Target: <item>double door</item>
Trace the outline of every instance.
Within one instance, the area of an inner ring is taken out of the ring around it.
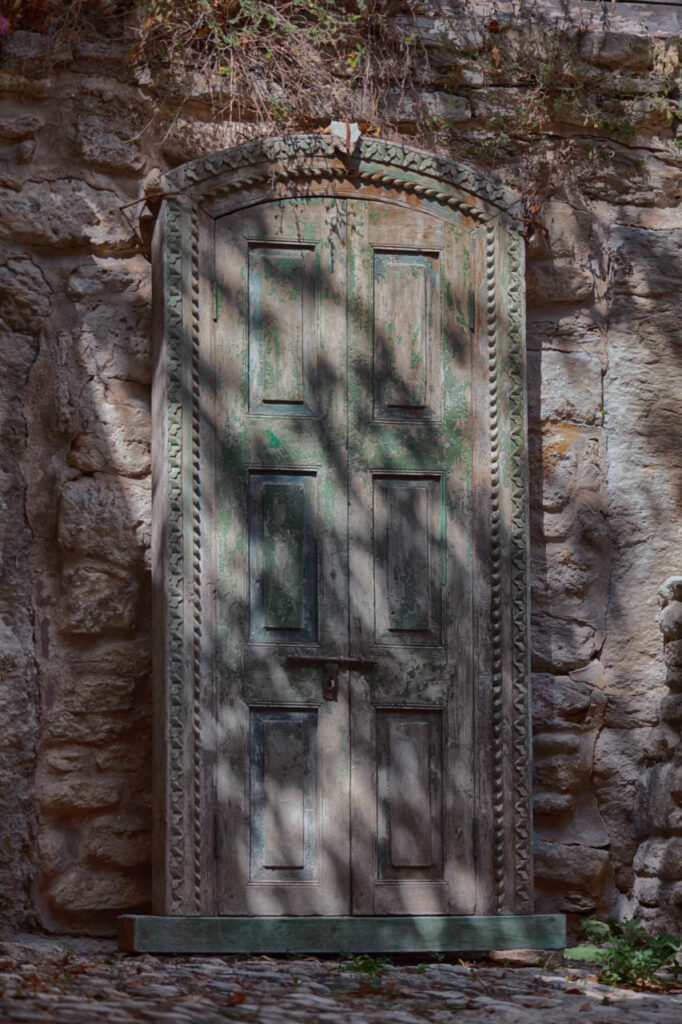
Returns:
[[[482,877],[490,871],[484,838],[478,832],[477,799],[486,786],[476,735],[477,564],[485,530],[476,511],[476,381],[481,371],[479,289],[483,260],[481,232],[463,218],[445,218],[415,204],[325,196],[265,202],[222,217],[215,224],[213,350],[215,369],[213,555],[215,572],[213,685],[216,909],[222,915],[470,914],[484,909]]]

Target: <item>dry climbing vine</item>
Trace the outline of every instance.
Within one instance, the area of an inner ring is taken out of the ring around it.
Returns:
[[[371,121],[396,102],[394,98],[423,77],[429,61],[414,26],[417,15],[437,13],[437,5],[409,0],[133,0],[0,0],[0,35],[23,29],[43,33],[52,43],[56,60],[66,44],[73,44],[76,51],[82,38],[103,38],[130,42],[125,58],[130,65],[150,69],[159,92],[188,99],[197,94],[208,95],[218,109],[228,110],[230,117],[274,121],[285,127],[304,127],[334,116]]]

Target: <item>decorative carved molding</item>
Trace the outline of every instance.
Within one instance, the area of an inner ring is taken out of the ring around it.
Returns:
[[[191,412],[192,434],[191,482],[192,586],[192,726],[193,827],[192,836],[193,855],[192,874],[195,911],[202,912],[202,862],[201,847],[202,825],[201,719],[202,701],[202,590],[201,457],[200,288],[199,265],[199,210],[195,203],[191,208],[190,281],[191,325]]]
[[[166,277],[165,318],[167,361],[166,392],[166,411],[168,442],[168,474],[169,508],[167,528],[166,625],[168,762],[168,840],[170,913],[182,913],[185,909],[184,897],[185,789],[184,766],[184,704],[185,682],[184,637],[184,572],[183,459],[183,357],[184,339],[183,316],[182,219],[181,205],[175,201],[169,201],[166,211]]]
[[[517,195],[466,168],[410,148],[364,138],[350,157],[332,137],[319,135],[262,141],[222,152],[173,170],[165,179],[165,190],[181,194],[167,198],[163,213],[166,223],[165,277],[166,417],[168,436],[168,518],[165,549],[167,590],[165,703],[167,726],[168,805],[166,812],[168,859],[167,914],[202,913],[202,800],[201,729],[202,689],[201,405],[199,240],[201,207],[219,195],[236,194],[264,184],[302,184],[333,180],[407,193],[461,212],[485,226],[485,253],[490,465],[490,555],[491,723],[494,898],[497,912],[532,909],[529,799],[527,495],[522,283],[522,242],[507,212],[519,201]],[[505,807],[513,807],[513,864],[509,863]],[[499,268],[503,253],[509,264],[505,295],[500,285]],[[183,423],[189,423],[186,439],[192,450],[183,452]],[[509,380],[500,380],[500,366],[508,368]],[[503,579],[507,564],[512,580]],[[504,599],[511,592],[511,609]],[[504,791],[511,779],[512,793]]]
[[[487,312],[486,318],[488,361],[490,490],[490,629],[491,651],[492,779],[493,840],[493,866],[497,912],[503,912],[505,899],[505,839],[504,832],[505,818],[503,718],[504,714],[503,685],[502,570],[501,522],[498,352],[497,257],[494,225],[488,224],[486,230],[485,263]]]
[[[522,292],[523,259],[522,240],[518,234],[510,232],[508,246],[510,276],[509,295],[509,350],[510,404],[511,520],[510,543],[511,547],[512,663],[512,763],[516,900],[518,909],[531,912],[533,902],[530,821],[528,810],[531,794],[529,736],[530,732],[528,624],[528,528],[527,513],[528,501],[526,463],[527,443],[524,410],[525,381],[523,352],[524,336],[524,314]]]
[[[485,219],[485,213],[463,198],[453,197],[451,187],[491,204],[499,211],[509,211],[520,203],[519,196],[510,189],[452,161],[444,160],[419,150],[387,141],[364,138],[359,141],[352,154],[348,154],[340,141],[328,135],[304,135],[259,141],[227,150],[192,162],[165,175],[165,188],[170,191],[185,191],[195,196],[247,189],[267,181],[301,180],[314,177],[359,177],[367,182],[415,191],[424,196],[464,210],[468,205],[476,219]],[[251,174],[239,175],[232,173],[251,169]],[[425,177],[447,188],[436,188]],[[382,174],[380,166],[388,169]]]

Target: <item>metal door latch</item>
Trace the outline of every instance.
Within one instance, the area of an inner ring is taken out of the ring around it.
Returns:
[[[323,684],[323,696],[325,700],[338,701],[338,678],[340,670],[362,670],[373,669],[376,665],[376,661],[369,659],[342,657],[332,658],[320,656],[293,656],[285,658],[285,666],[320,666],[324,667]]]
[[[324,662],[323,691],[324,700],[333,701],[338,701],[338,685],[339,667],[336,660]]]

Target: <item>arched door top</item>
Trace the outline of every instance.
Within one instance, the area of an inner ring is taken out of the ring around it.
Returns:
[[[361,138],[349,154],[343,141],[331,135],[309,134],[262,140],[238,146],[190,162],[169,172],[164,179],[165,191],[183,193],[187,199],[203,203],[269,186],[280,193],[306,185],[316,191],[325,183],[351,182],[356,185],[392,189],[465,213],[482,222],[505,214],[511,219],[520,202],[518,193],[453,160],[441,158],[412,147],[374,138]]]

